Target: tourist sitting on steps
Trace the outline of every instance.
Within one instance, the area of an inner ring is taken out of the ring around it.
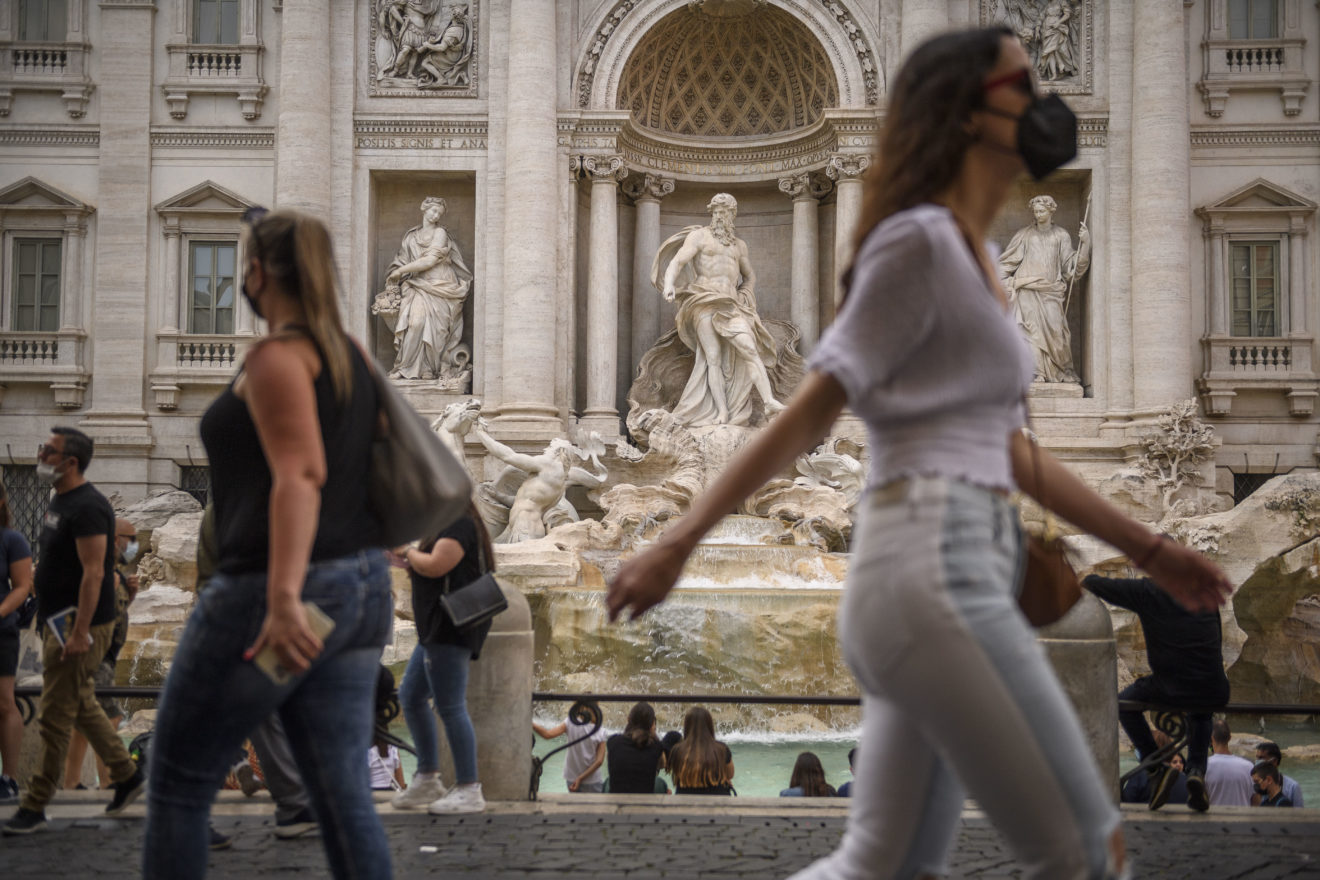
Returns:
[[[533,722],[533,731],[546,740],[565,735],[570,744],[567,748],[563,773],[567,790],[572,793],[600,793],[604,791],[605,778],[602,770],[606,757],[607,732],[602,725],[593,732],[591,723],[578,723],[570,714],[564,722],[551,726],[546,726]]]
[[[828,784],[823,766],[819,758],[813,753],[808,751],[800,753],[795,763],[790,779],[790,786],[779,793],[779,797],[836,797],[837,793],[833,786]]]
[[[1281,767],[1282,751],[1276,743],[1268,741],[1256,744],[1256,761],[1270,761],[1277,767]],[[1282,792],[1292,803],[1294,807],[1301,808],[1305,806],[1301,786],[1293,779],[1280,771],[1282,780]]]
[[[840,786],[837,792],[837,796],[842,797],[851,797],[854,780],[850,779]],[[849,772],[855,775],[855,760],[857,751],[856,747],[849,750],[848,754]]]
[[[1260,797],[1259,806],[1268,807],[1294,807],[1293,802],[1282,792],[1282,778],[1276,766],[1271,761],[1265,760],[1256,763],[1251,772],[1254,792]]]
[[[656,733],[656,719],[653,707],[645,702],[638,702],[630,710],[624,732],[609,737],[606,742],[608,769],[608,791],[613,794],[641,794],[664,793],[667,789],[657,773],[666,767],[664,748]]]
[[[731,751],[726,744],[716,739],[713,719],[709,711],[702,707],[692,707],[684,717],[683,739],[672,748],[669,757],[669,770],[675,785],[675,794],[716,795],[731,795],[736,793],[733,788],[734,766]]]

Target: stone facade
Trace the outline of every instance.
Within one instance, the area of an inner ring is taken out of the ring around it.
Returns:
[[[1035,423],[1045,442],[1097,485],[1141,454],[1141,436],[1165,407],[1196,395],[1219,439],[1211,487],[1231,496],[1236,476],[1315,468],[1320,453],[1316,329],[1320,324],[1320,93],[1316,87],[1320,11],[1313,2],[1279,0],[1272,29],[1242,34],[1226,0],[234,0],[236,25],[202,21],[194,0],[47,0],[65,8],[63,33],[38,33],[13,2],[0,2],[0,414],[10,468],[27,466],[51,423],[80,424],[99,444],[91,478],[128,502],[180,484],[204,462],[196,421],[261,327],[236,292],[238,218],[249,204],[299,207],[326,216],[336,239],[348,323],[388,367],[393,357],[391,330],[370,308],[424,194],[446,200],[445,227],[472,272],[461,341],[472,350],[472,395],[482,399],[493,437],[522,452],[538,452],[554,436],[616,435],[641,356],[673,325],[674,310],[648,282],[656,247],[684,226],[706,223],[705,203],[718,191],[738,200],[738,230],[756,262],[761,315],[797,326],[805,352],[831,320],[885,93],[905,49],[943,28],[1003,20],[1025,36],[1042,81],[1066,95],[1081,119],[1079,158],[1042,185],[1024,182],[993,233],[1001,245],[1032,220],[1028,200],[1047,193],[1059,203],[1054,221],[1074,238],[1084,216],[1095,251],[1067,302],[1077,388],[1038,387]],[[432,416],[464,394],[411,382],[405,393]],[[213,303],[191,293],[197,283],[217,294]],[[468,457],[480,463],[485,450],[469,439]]]

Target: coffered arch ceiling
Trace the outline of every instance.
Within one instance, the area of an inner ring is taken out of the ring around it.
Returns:
[[[763,6],[738,17],[714,16],[691,7],[680,8],[654,24],[629,55],[620,82],[616,106],[629,112],[635,125],[654,131],[700,137],[730,138],[764,136],[808,128],[820,120],[825,109],[839,106],[839,87],[831,61],[815,36],[796,17],[775,6]]]

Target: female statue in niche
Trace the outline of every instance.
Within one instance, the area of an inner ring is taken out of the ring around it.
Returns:
[[[394,338],[396,358],[389,377],[401,379],[438,379],[444,385],[465,385],[470,372],[470,351],[461,342],[463,330],[463,306],[471,285],[472,274],[440,221],[446,208],[445,199],[428,196],[421,205],[423,222],[406,233],[386,276],[386,290],[377,297],[372,309],[375,314],[395,315]]]
[[[1037,381],[1053,383],[1080,383],[1073,363],[1070,331],[1067,319],[1068,296],[1076,279],[1088,270],[1091,249],[1089,232],[1084,222],[1080,225],[1076,252],[1069,233],[1051,222],[1058,204],[1050,195],[1038,195],[1028,202],[1036,222],[1017,231],[999,258],[999,272],[1015,316],[1035,354]]]

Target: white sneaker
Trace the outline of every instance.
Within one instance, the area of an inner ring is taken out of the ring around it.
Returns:
[[[438,774],[414,774],[412,784],[407,788],[393,796],[391,800],[392,806],[397,809],[404,809],[421,808],[445,796],[446,790],[439,778]]]
[[[436,815],[483,812],[485,808],[485,801],[482,793],[481,784],[477,784],[456,786],[443,797],[430,804],[428,812]]]

